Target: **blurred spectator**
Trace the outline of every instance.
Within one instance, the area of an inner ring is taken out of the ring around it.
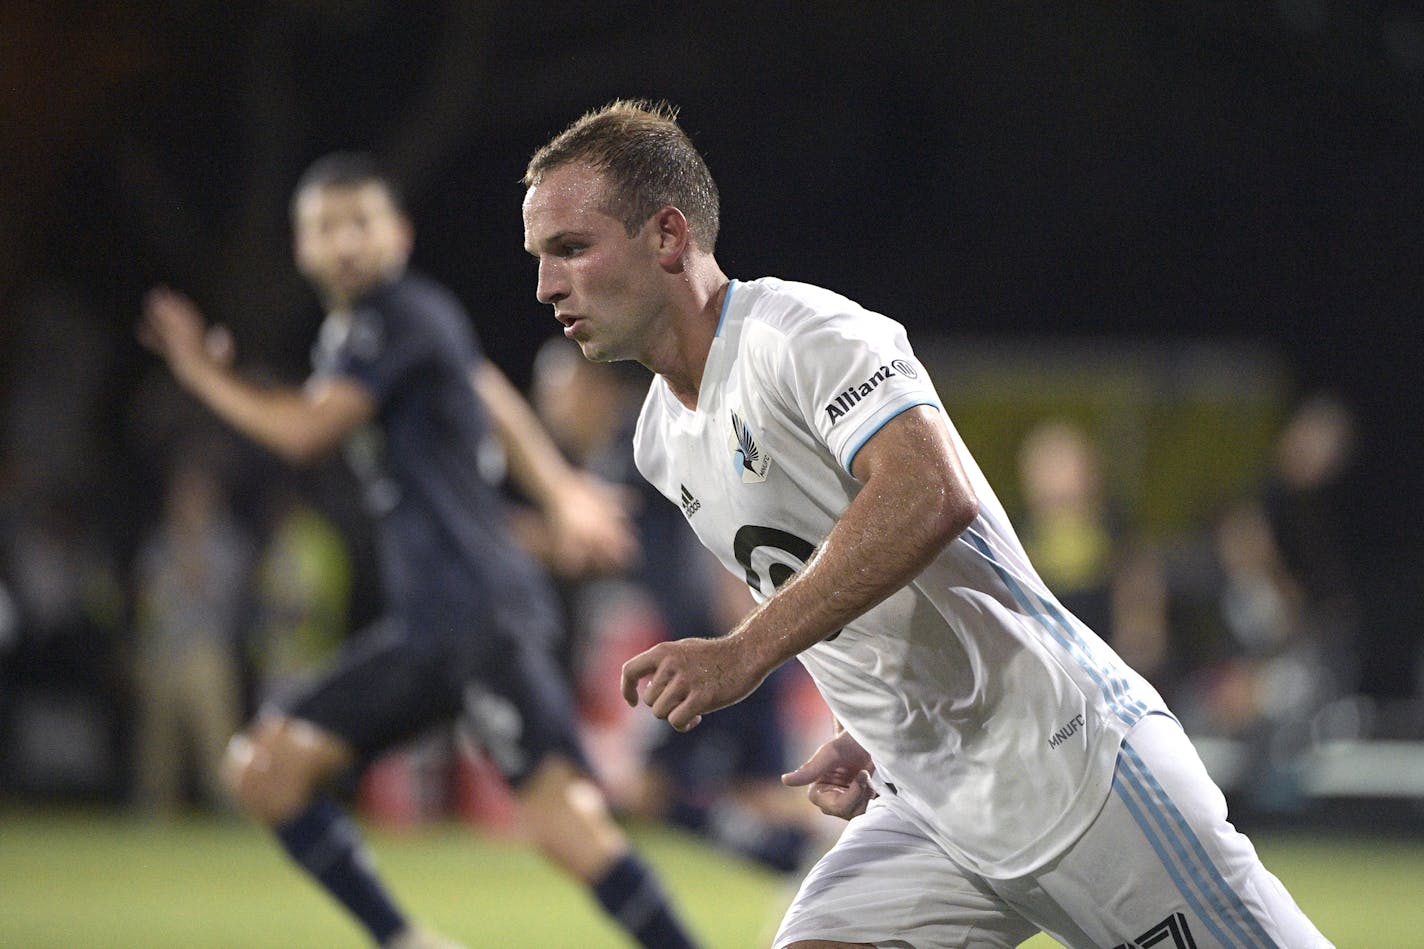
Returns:
[[[119,712],[121,681],[115,661],[126,605],[111,549],[85,496],[46,485],[21,487],[5,556],[15,623],[11,650],[6,659],[6,692],[0,717],[4,781],[19,790],[43,793],[111,792],[120,784],[117,764],[122,735]]]
[[[644,559],[624,576],[565,578],[564,586],[576,641],[570,655],[592,748],[619,807],[638,816],[667,820],[772,869],[789,873],[815,852],[825,823],[800,792],[780,783],[791,753],[782,717],[791,679],[805,673],[796,663],[782,666],[745,701],[707,716],[695,730],[681,734],[627,708],[614,687],[622,662],[662,638],[721,635],[755,604],[743,581],[730,575],[699,543],[680,512],[638,475],[632,456],[632,429],[651,376],[634,362],[590,363],[569,341],[557,336],[541,347],[534,365],[532,401],[552,434],[578,465],[638,495],[634,510]],[[521,538],[537,551],[544,547],[539,522],[521,517]]]
[[[1020,445],[1018,460],[1024,507],[1016,525],[1025,548],[1044,581],[1064,607],[1109,642],[1136,669],[1161,687],[1168,653],[1165,583],[1155,553],[1135,541],[1105,492],[1100,459],[1086,431],[1064,420],[1048,419],[1031,429]]]
[[[231,513],[225,485],[207,448],[181,450],[167,474],[160,520],[142,543],[135,566],[136,613],[134,627],[133,677],[137,712],[133,766],[135,803],[145,811],[169,815],[185,801],[185,776],[192,770],[202,802],[217,808],[225,801],[219,769],[226,744],[242,721],[241,678],[236,642],[248,595],[252,553],[250,540]]]
[[[101,540],[85,528],[82,510],[74,499],[46,492],[31,498],[29,510],[21,517],[13,539],[12,568],[25,638],[39,646],[89,643],[87,649],[96,645],[92,635],[96,627],[109,627],[118,594],[114,584],[113,566]]]
[[[345,540],[333,522],[288,486],[278,485],[268,499],[266,537],[258,556],[255,574],[255,613],[247,645],[248,659],[257,679],[257,706],[313,678],[316,672],[329,666],[348,635],[353,569]]]
[[[1234,737],[1248,737],[1250,730],[1289,720],[1319,696],[1321,669],[1319,653],[1301,634],[1305,603],[1302,588],[1287,570],[1261,506],[1255,499],[1246,499],[1230,507],[1216,522],[1213,538],[1220,571],[1218,602],[1221,622],[1227,637],[1218,660],[1207,665],[1197,693],[1206,703],[1194,721],[1197,732]]]
[[[1334,396],[1323,392],[1304,399],[1289,418],[1277,441],[1273,466],[1262,491],[1261,508],[1275,548],[1302,601],[1297,620],[1302,635],[1317,644],[1339,690],[1353,691],[1357,684],[1359,658],[1356,650],[1360,621],[1359,566],[1353,559],[1345,522],[1356,436],[1354,415],[1347,405]]]
[[[1353,419],[1347,407],[1332,396],[1316,395],[1301,402],[1287,420],[1274,445],[1268,471],[1259,490],[1230,504],[1214,522],[1212,539],[1218,573],[1216,605],[1221,637],[1205,651],[1189,685],[1178,699],[1179,713],[1192,733],[1242,740],[1256,776],[1251,788],[1257,804],[1278,810],[1300,803],[1294,773],[1299,753],[1315,739],[1364,737],[1369,727],[1369,704],[1357,698],[1358,576],[1345,539],[1341,490],[1353,447]]]

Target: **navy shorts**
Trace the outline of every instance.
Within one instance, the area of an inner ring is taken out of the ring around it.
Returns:
[[[428,637],[411,635],[402,619],[388,618],[370,626],[344,651],[331,670],[280,706],[289,715],[311,723],[349,742],[365,762],[437,725],[455,722],[473,735],[512,785],[518,786],[551,753],[568,758],[585,771],[590,770],[577,733],[574,707],[568,683],[544,637]]]

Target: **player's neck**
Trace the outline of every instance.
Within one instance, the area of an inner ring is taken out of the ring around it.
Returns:
[[[662,359],[655,360],[661,365],[646,365],[663,377],[673,395],[690,411],[696,410],[703,375],[730,282],[714,265],[703,284],[705,291],[696,295],[697,303],[672,323],[672,332],[666,337],[670,344]]]

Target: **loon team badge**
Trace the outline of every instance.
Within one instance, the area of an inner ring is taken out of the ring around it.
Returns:
[[[772,461],[757,443],[751,428],[732,410],[731,415],[732,432],[728,443],[733,455],[735,468],[743,483],[759,483],[765,481]]]

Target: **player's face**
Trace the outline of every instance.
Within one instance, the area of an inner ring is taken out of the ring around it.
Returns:
[[[322,293],[330,307],[343,308],[397,274],[406,265],[412,244],[412,232],[408,221],[395,206],[388,191],[377,182],[357,185],[327,185],[310,187],[297,198],[294,227],[295,258],[299,269]]]
[[[526,249],[538,260],[537,297],[541,302],[551,304],[566,336],[578,342],[586,357],[598,361],[633,359],[645,362],[661,307],[662,270],[659,264],[656,230],[645,223],[638,233],[629,238],[622,223],[602,210],[605,185],[601,175],[585,165],[573,164],[554,169],[527,192],[523,205]]]

